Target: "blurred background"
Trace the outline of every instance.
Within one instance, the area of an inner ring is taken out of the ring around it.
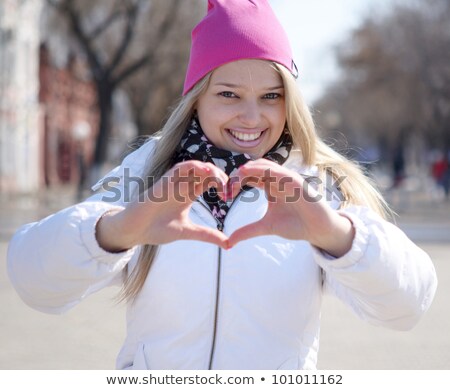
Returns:
[[[151,134],[159,129],[167,115],[168,108],[179,98],[189,54],[190,31],[206,11],[202,0],[121,0],[1,0],[0,5],[0,188],[1,195],[15,197],[55,189],[77,188],[79,197],[110,166],[119,163],[138,137]],[[436,201],[448,196],[449,178],[447,166],[450,147],[450,2],[446,0],[419,0],[415,1],[373,0],[365,2],[365,9],[356,0],[306,2],[301,1],[273,0],[272,4],[289,33],[300,72],[299,83],[314,114],[320,133],[340,151],[359,161],[376,175],[384,189],[408,188],[425,191]]]
[[[0,0],[0,258],[3,265],[9,238],[20,224],[38,219],[88,196],[90,186],[147,136],[160,129],[168,112],[180,96],[189,54],[190,31],[206,12],[206,0]],[[435,255],[434,260],[443,281],[449,273],[450,237],[449,163],[450,151],[450,0],[294,0],[271,0],[272,5],[290,37],[299,71],[299,85],[314,114],[319,133],[340,152],[358,161],[379,186],[397,214],[396,222],[414,240]],[[37,334],[45,339],[45,332],[66,341],[55,322],[22,306],[10,286],[3,267],[0,274],[0,301],[6,313],[0,316],[1,345],[0,368],[40,367],[30,350],[17,341],[26,335],[28,344],[38,349],[44,347],[36,344],[36,334],[18,324],[39,322]],[[450,327],[448,304],[439,295],[434,313],[424,329],[404,340],[405,345],[428,345],[432,357],[430,367],[421,360],[412,366],[436,368],[450,368],[450,338],[431,326]],[[330,302],[332,316],[324,319],[324,337],[327,341],[323,368],[356,367],[363,362],[358,358],[348,362],[335,358],[339,346],[357,350],[374,335],[370,331],[351,346],[341,344],[331,336],[337,323],[354,335],[354,323],[343,325],[340,319],[346,316]],[[65,363],[53,361],[42,367],[99,367],[96,353],[78,356],[81,336],[73,345],[74,358]],[[84,312],[86,321],[100,312],[95,300]],[[83,340],[94,340],[110,334],[103,328]],[[381,342],[392,347],[393,335],[381,333]],[[109,329],[119,346],[122,329]],[[61,321],[79,324],[80,318],[70,314]],[[112,368],[111,358],[101,367]],[[403,368],[411,368],[407,355]],[[377,360],[368,362],[369,368],[376,366]]]

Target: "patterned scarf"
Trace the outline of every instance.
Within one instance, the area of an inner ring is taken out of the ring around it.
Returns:
[[[173,164],[184,161],[191,160],[196,160],[206,162],[210,162],[224,171],[229,176],[237,170],[242,165],[253,159],[247,154],[228,151],[217,147],[210,143],[203,131],[196,116],[191,122],[176,151],[173,160]],[[286,128],[280,138],[273,148],[266,153],[263,157],[281,165],[287,160],[292,146],[292,139],[290,134]],[[204,192],[202,196],[205,201],[208,205],[214,218],[222,225],[229,210],[230,204],[224,201],[218,196],[215,188],[210,188],[209,191]]]

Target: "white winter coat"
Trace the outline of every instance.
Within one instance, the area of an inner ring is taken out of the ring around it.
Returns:
[[[289,240],[276,236],[264,236],[247,240],[226,251],[212,244],[195,241],[178,241],[161,246],[143,289],[134,304],[129,304],[127,310],[127,337],[116,361],[119,369],[313,369],[316,365],[319,341],[319,329],[322,294],[326,289],[339,298],[361,318],[373,324],[399,330],[407,330],[414,326],[431,304],[437,285],[436,274],[428,255],[414,244],[397,228],[364,207],[350,207],[342,211],[353,221],[356,233],[351,250],[341,258],[333,259],[303,240]],[[11,281],[24,301],[33,308],[50,313],[61,313],[71,308],[90,294],[118,280],[125,265],[133,267],[139,253],[138,247],[119,254],[109,253],[100,248],[95,238],[95,226],[102,214],[111,209],[123,205],[123,199],[114,203],[100,201],[105,194],[100,193],[82,203],[68,208],[37,222],[23,226],[11,240],[8,253],[8,268]],[[253,189],[251,202],[241,199],[234,203],[225,221],[224,232],[228,235],[244,225],[260,219],[267,209],[267,201],[262,191]],[[132,176],[141,174],[146,159],[154,146],[151,141],[129,156],[111,174],[123,179],[125,169]],[[217,223],[209,212],[200,202],[194,202],[189,216],[194,223],[215,228]],[[285,165],[306,174],[312,171],[300,167],[299,157],[293,153]]]

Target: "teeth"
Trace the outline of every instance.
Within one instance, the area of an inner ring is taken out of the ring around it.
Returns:
[[[249,134],[250,133],[243,133],[232,130],[230,130],[231,134],[238,139],[244,141],[251,141],[255,140],[259,138],[262,132]]]

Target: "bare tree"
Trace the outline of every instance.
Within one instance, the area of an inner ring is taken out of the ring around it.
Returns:
[[[189,58],[190,38],[191,30],[198,22],[205,8],[202,0],[183,1],[173,12],[172,23],[178,27],[169,31],[165,35],[165,42],[153,45],[153,60],[145,69],[126,80],[124,87],[130,98],[136,124],[140,135],[151,134],[159,129],[167,114],[167,108],[174,104],[181,94],[187,63]],[[146,25],[143,37],[154,37],[151,25]],[[166,6],[170,12],[170,5],[167,1]]]
[[[338,47],[338,57],[343,73],[343,79],[329,90],[329,95],[317,105],[321,111],[338,109],[342,123],[352,129],[352,134],[364,131],[367,137],[382,139],[392,147],[399,142],[403,142],[405,132],[410,135],[414,133],[431,143],[443,146],[448,150],[450,146],[450,90],[450,10],[449,2],[445,0],[425,0],[396,6],[389,14],[381,18],[371,16],[354,32],[350,39]]]
[[[186,8],[181,0],[103,0],[99,1],[81,0],[47,0],[48,5],[54,10],[59,21],[64,25],[69,37],[75,42],[78,49],[86,58],[97,90],[99,111],[100,111],[99,130],[94,155],[94,165],[98,167],[106,161],[107,141],[111,127],[112,95],[117,88],[125,86],[126,82],[145,68],[153,70],[161,66],[163,47],[172,43],[168,41],[169,36],[176,37],[180,20],[177,15],[180,8]],[[163,77],[158,77],[158,83],[153,84],[154,90],[158,90],[157,84],[165,83]],[[190,12],[195,14],[201,10],[190,7]],[[141,83],[141,88],[147,88],[148,84]],[[146,93],[141,90],[137,94],[141,96]],[[143,102],[147,100],[144,95]]]

